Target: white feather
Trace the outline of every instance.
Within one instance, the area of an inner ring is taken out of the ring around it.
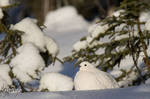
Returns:
[[[109,74],[105,72],[101,71],[93,66],[93,65],[88,62],[83,62],[79,65],[81,66],[79,72],[78,71],[75,77],[74,84],[75,82],[75,90],[95,90],[104,89],[115,88],[119,88],[119,85],[118,84],[113,77]]]

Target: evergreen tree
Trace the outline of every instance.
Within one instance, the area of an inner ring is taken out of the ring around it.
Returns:
[[[148,51],[150,35],[150,31],[146,28],[148,23],[143,22],[140,20],[140,16],[142,12],[144,12],[148,13],[150,6],[146,3],[141,0],[124,0],[119,7],[117,12],[113,13],[115,14],[111,16],[109,16],[105,19],[99,22],[96,26],[98,28],[94,28],[93,31],[98,31],[98,32],[95,36],[94,32],[88,36],[81,39],[80,43],[85,42],[85,47],[79,49],[81,50],[74,50],[72,54],[72,56],[68,57],[65,58],[65,61],[72,61],[77,60],[77,64],[85,60],[95,64],[100,68],[105,71],[112,71],[117,65],[119,69],[120,68],[121,73],[122,72],[120,76],[116,78],[119,83],[122,83],[123,80],[131,80],[130,83],[126,84],[121,84],[121,86],[132,85],[138,84],[145,81],[145,79],[149,78],[150,68],[150,63]],[[122,64],[121,63],[124,59],[129,58],[130,56],[130,62],[131,60],[134,64],[134,66],[131,66],[130,70],[126,71],[128,70],[121,69]],[[145,68],[141,68],[140,65],[139,60],[143,60],[145,64]],[[134,79],[130,79],[131,74],[132,75],[136,75],[138,72],[138,74]],[[104,30],[95,30],[99,28]],[[104,42],[103,39],[107,39],[106,38],[108,39]],[[91,39],[89,42],[89,38]]]
[[[55,41],[51,38],[45,35],[43,32],[44,25],[43,25],[35,19],[28,18],[24,18],[23,20],[19,22],[14,25],[10,24],[9,20],[10,20],[8,12],[10,8],[11,8],[18,5],[19,4],[10,4],[8,0],[6,2],[0,1],[0,72],[1,70],[0,77],[0,90],[6,90],[10,88],[17,89],[17,88],[21,89],[22,92],[30,91],[34,91],[36,89],[33,89],[29,82],[32,80],[39,80],[38,77],[40,73],[48,64],[56,62],[55,61],[55,59],[61,61],[56,57],[59,51],[59,49]],[[35,38],[30,36],[35,36],[34,34],[38,35]],[[27,87],[31,86],[30,87],[30,88]],[[38,43],[40,42],[41,44]]]
[[[22,42],[21,44],[21,34],[24,32],[17,30],[12,30],[10,29],[11,25],[9,22],[9,17],[8,13],[9,9],[15,6],[17,6],[17,4],[11,4],[13,5],[9,5],[1,7],[2,11],[3,15],[4,13],[3,17],[0,21],[0,33],[1,37],[0,46],[0,63],[9,63],[12,58],[16,55],[16,47],[17,49],[20,45],[21,47]]]

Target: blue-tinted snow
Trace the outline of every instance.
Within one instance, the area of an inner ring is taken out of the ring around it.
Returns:
[[[135,87],[134,87],[118,89],[112,89],[92,91],[75,91],[59,92],[39,92],[25,93],[15,94],[11,94],[5,93],[7,94],[1,94],[0,99],[150,99],[150,86],[146,85],[141,86]]]

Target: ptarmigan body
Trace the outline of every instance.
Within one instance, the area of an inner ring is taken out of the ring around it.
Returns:
[[[75,88],[75,90],[95,90],[106,89],[115,88],[119,88],[119,86],[117,82],[115,81],[111,75],[105,72],[101,71],[93,66],[93,65],[88,62],[82,62],[80,65],[80,69],[77,73],[74,80]]]

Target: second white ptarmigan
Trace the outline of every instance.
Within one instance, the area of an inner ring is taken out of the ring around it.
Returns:
[[[80,65],[80,68],[75,77],[74,82],[75,86],[75,90],[97,90],[104,89],[119,88],[119,85],[118,84],[113,77],[109,74],[105,72],[101,71],[93,66],[93,65],[88,62],[84,61],[86,62],[82,62]]]

